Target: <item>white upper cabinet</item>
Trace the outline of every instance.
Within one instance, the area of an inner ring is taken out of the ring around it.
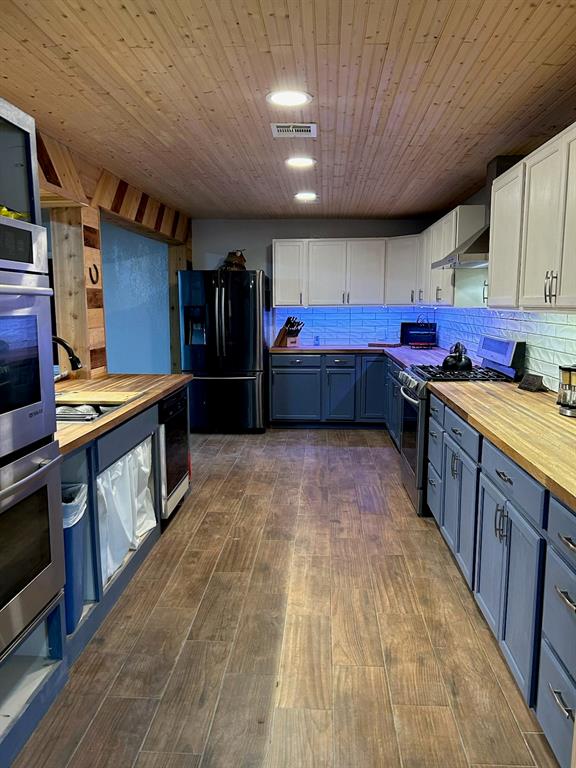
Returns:
[[[426,304],[430,302],[431,257],[431,234],[430,229],[426,229],[419,237],[419,253],[416,280],[416,304]]]
[[[352,305],[384,305],[384,285],[386,250],[386,240],[373,238],[369,239],[349,240],[347,244],[347,280],[346,303]]]
[[[563,196],[562,181],[563,159],[562,154],[563,142],[559,138],[547,144],[526,158],[525,163],[526,172],[521,263],[522,261],[519,303],[526,307],[542,307],[551,305],[552,283],[552,274],[559,263],[562,245],[561,230]]]
[[[563,166],[565,182],[565,205],[563,210],[562,223],[563,238],[559,264],[555,267],[552,282],[551,298],[554,306],[576,308],[576,127],[563,134]]]
[[[308,258],[309,264],[308,277],[308,302],[310,306],[320,305],[329,306],[347,303],[347,240],[328,239],[308,240]]]
[[[491,197],[490,242],[488,269],[488,305],[492,307],[516,307],[518,303],[518,296],[521,252],[522,244],[522,222],[525,168],[524,163],[519,163],[508,171],[496,178],[493,183]]]
[[[273,306],[302,306],[307,304],[307,272],[306,268],[307,240],[274,240],[273,245]]]
[[[419,256],[419,236],[407,236],[405,237],[392,238],[387,241],[386,258],[385,299],[387,305],[406,305],[416,303],[416,278]]]

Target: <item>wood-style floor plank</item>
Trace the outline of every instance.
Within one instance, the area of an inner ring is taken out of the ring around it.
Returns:
[[[373,596],[370,590],[349,589],[335,588],[332,592],[332,650],[333,664],[338,665],[383,666],[383,661]]]
[[[332,712],[328,710],[300,709],[276,709],[274,715],[271,741],[263,768],[333,768],[332,732]]]
[[[273,706],[273,699],[276,682],[275,676],[240,674],[225,674],[220,698],[200,768],[229,768],[234,765],[243,768],[262,765],[269,741]]]
[[[334,676],[334,718],[335,768],[382,768],[400,768],[400,760],[393,716],[385,670],[381,667],[342,667],[336,666]]]
[[[332,707],[332,668],[330,646],[330,621],[328,617],[317,615],[296,615],[288,614],[286,620],[283,649],[279,677],[277,703],[278,707],[291,708],[328,709]]]
[[[378,613],[405,614],[413,614],[419,612],[418,604],[404,557],[394,556],[374,556],[369,559],[374,584],[376,609]]]
[[[330,598],[331,594],[330,575],[330,558],[325,556],[294,555],[292,565],[288,597],[288,612],[295,615],[320,615],[330,617]]]
[[[403,768],[467,768],[468,764],[452,712],[449,707],[394,706],[394,714]]]
[[[243,602],[248,585],[248,573],[231,573],[215,572],[210,579],[191,628],[190,639],[201,641],[226,641],[231,642],[234,638]]]
[[[448,699],[441,673],[422,617],[417,614],[380,614],[379,623],[385,662],[390,688],[392,703],[396,705],[439,706],[448,705]]]
[[[187,641],[176,664],[143,745],[144,751],[169,753],[176,752],[201,754],[204,746],[216,704],[230,649],[228,643]]]
[[[275,674],[278,670],[282,646],[287,600],[286,594],[261,592],[250,590],[245,603],[228,670],[230,672],[268,674]]]
[[[200,761],[200,755],[172,754],[166,753],[140,752],[133,768],[198,768]]]

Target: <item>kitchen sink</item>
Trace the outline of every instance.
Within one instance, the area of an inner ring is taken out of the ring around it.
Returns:
[[[113,411],[120,407],[117,405],[106,405],[91,403],[90,404],[70,405],[57,405],[56,410],[56,421],[62,423],[74,423],[93,422]]]

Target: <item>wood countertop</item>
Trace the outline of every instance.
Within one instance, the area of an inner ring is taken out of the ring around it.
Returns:
[[[571,509],[576,511],[576,420],[560,415],[556,403],[557,393],[534,393],[521,390],[514,384],[491,382],[429,382],[428,389],[456,412],[487,439],[512,459]]]
[[[274,354],[384,354],[403,367],[417,364],[426,365],[434,365],[441,364],[449,351],[438,346],[427,350],[413,349],[407,346],[373,347],[366,345],[333,345],[329,346],[313,346],[271,347],[269,351]]]
[[[68,392],[84,392],[88,393],[92,391],[129,392],[135,391],[140,392],[140,396],[117,408],[93,422],[81,423],[60,423],[55,437],[59,443],[61,454],[67,454],[88,443],[136,415],[165,397],[183,387],[193,379],[192,375],[182,374],[154,375],[127,375],[115,374],[88,380],[75,379],[57,382],[55,386],[57,393]]]

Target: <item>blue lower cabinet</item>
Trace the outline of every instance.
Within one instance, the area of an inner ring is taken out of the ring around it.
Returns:
[[[513,674],[528,704],[532,704],[535,691],[534,678],[537,637],[540,633],[537,624],[540,613],[540,586],[542,582],[542,570],[545,540],[508,501],[506,508],[507,517],[503,522],[506,550],[505,588],[500,641],[501,648]]]
[[[505,540],[500,534],[502,518],[505,513],[506,499],[482,473],[479,482],[478,522],[475,579],[475,598],[486,620],[496,636],[499,635],[503,594],[503,580],[506,549]]]
[[[570,768],[572,744],[574,729],[574,714],[576,710],[576,684],[566,672],[546,640],[543,640],[541,647],[536,713],[545,735],[559,763],[562,768]]]
[[[271,396],[271,420],[314,421],[320,421],[322,417],[321,407],[322,374],[320,368],[300,369],[295,370],[278,368],[272,369],[271,376],[272,389]]]
[[[355,398],[356,372],[354,368],[326,368],[323,380],[323,419],[330,421],[355,421]]]
[[[359,393],[359,419],[363,421],[377,421],[382,422],[387,420],[385,389],[387,385],[387,359],[383,354],[371,356],[366,354],[360,358]]]
[[[441,530],[458,563],[469,586],[473,586],[476,528],[476,508],[478,481],[478,465],[445,433],[443,442],[444,492],[444,503]]]

